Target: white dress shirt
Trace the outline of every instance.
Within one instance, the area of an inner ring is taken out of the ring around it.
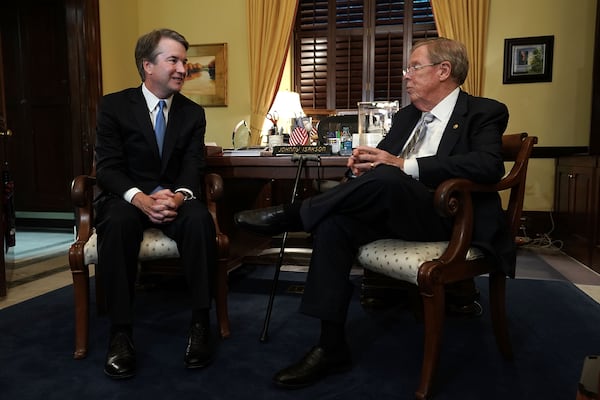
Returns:
[[[159,107],[158,104],[160,100],[165,100],[166,103],[163,109],[165,120],[165,126],[168,122],[169,112],[173,97],[173,95],[166,99],[160,99],[147,89],[144,82],[142,84],[142,92],[147,104],[148,110],[153,126],[154,127],[156,116],[159,111]],[[142,191],[138,188],[134,187],[124,192],[124,199],[130,203],[135,195]],[[174,192],[183,192],[185,198],[190,199],[195,198],[193,191],[187,188],[177,188]]]
[[[419,180],[419,170],[418,163],[416,159],[422,157],[432,156],[436,154],[444,131],[456,104],[460,90],[458,87],[436,105],[430,112],[435,118],[428,126],[426,134],[417,152],[404,160],[403,171],[415,179]],[[414,134],[418,125],[417,125],[408,139],[407,144]]]

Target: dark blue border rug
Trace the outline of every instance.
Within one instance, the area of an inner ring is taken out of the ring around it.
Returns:
[[[131,380],[113,381],[104,376],[102,369],[107,343],[107,320],[92,313],[89,356],[83,360],[73,360],[73,294],[70,286],[0,311],[0,399],[238,399],[413,399],[420,373],[423,327],[408,310],[398,307],[369,312],[360,305],[358,289],[350,310],[347,331],[356,365],[351,372],[334,376],[312,387],[297,391],[282,391],[271,384],[273,373],[299,358],[317,339],[319,323],[296,312],[301,297],[285,290],[302,284],[305,274],[282,272],[279,288],[282,292],[276,297],[267,344],[259,341],[270,286],[271,268],[245,270],[232,277],[229,301],[232,337],[218,343],[218,358],[205,370],[186,371],[182,361],[189,315],[184,289],[179,284],[140,289],[138,293],[134,334],[138,357],[138,375]],[[489,318],[487,278],[477,278],[485,310],[483,317],[476,319],[446,319],[443,346],[437,376],[436,399],[499,399],[506,400],[523,399],[566,400],[575,398],[583,360],[586,355],[600,353],[600,306],[569,282],[519,279],[508,281],[508,312],[515,357],[513,362],[504,362],[496,347]]]

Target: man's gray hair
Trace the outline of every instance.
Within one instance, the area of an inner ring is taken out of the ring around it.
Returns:
[[[425,39],[418,42],[414,45],[411,51],[412,52],[419,47],[426,46],[431,64],[432,63],[440,63],[447,60],[451,65],[451,77],[458,85],[462,85],[466,79],[469,68],[469,62],[466,48],[463,43],[447,38],[439,37],[435,38]]]

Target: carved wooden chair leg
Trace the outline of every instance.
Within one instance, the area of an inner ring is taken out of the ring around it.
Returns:
[[[73,286],[75,301],[75,344],[74,359],[81,359],[86,357],[88,348],[88,335],[89,313],[89,274],[87,270],[76,270],[72,271],[73,279]]]
[[[423,400],[429,398],[436,369],[439,358],[442,332],[445,311],[445,295],[443,285],[435,285],[431,293],[421,292],[423,301],[424,313],[424,352],[420,383],[416,393],[416,399]]]

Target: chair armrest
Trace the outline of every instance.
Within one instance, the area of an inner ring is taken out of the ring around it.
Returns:
[[[79,175],[73,180],[71,188],[71,199],[75,208],[75,212],[77,235],[77,240],[87,241],[91,235],[93,223],[93,203],[94,187],[96,183],[96,179],[94,176],[86,175]]]
[[[223,181],[221,176],[215,173],[210,173],[205,176],[205,184],[207,200],[207,203],[214,202],[214,203],[218,202],[221,198],[223,194]]]
[[[496,184],[479,184],[463,178],[454,178],[443,182],[438,187],[434,196],[434,207],[441,216],[454,218],[454,222],[448,248],[440,258],[445,263],[450,263],[456,260],[464,260],[471,245],[474,219],[473,214],[472,193],[511,191],[511,196],[518,196],[518,219],[522,208],[523,193],[518,193],[524,190],[524,182],[527,163],[523,163],[517,160],[508,174]],[[508,215],[509,225],[514,225],[511,220],[514,216]],[[511,199],[510,203],[516,203]]]
[[[451,236],[448,247],[444,253],[440,258],[444,263],[449,263],[459,259],[464,260],[468,250],[471,245],[473,221],[473,207],[471,194],[477,185],[482,189],[486,185],[478,185],[467,179],[455,178],[443,182],[437,189],[434,196],[434,207],[439,214],[444,217],[452,217],[454,221]]]
[[[443,253],[436,259],[426,262],[419,268],[417,280],[422,293],[433,293],[437,285],[456,281],[478,275],[481,271],[471,263],[465,263],[469,249],[471,249],[474,217],[473,213],[472,192],[488,192],[495,191],[496,184],[486,185],[477,184],[467,179],[459,178],[454,178],[443,182],[438,187],[434,195],[434,207],[441,216],[453,218],[452,232],[447,246]]]
[[[93,228],[93,207],[92,203],[96,178],[90,175],[79,175],[72,181],[71,190],[71,197],[75,210],[76,241],[72,244],[69,250],[69,262],[72,272],[81,271],[87,271],[87,267],[84,263],[84,249],[87,242],[92,234]]]
[[[472,198],[473,193],[486,193],[509,191],[509,198],[505,214],[509,231],[513,237],[517,235],[522,211],[528,162],[534,145],[537,143],[537,137],[529,136],[526,133],[503,135],[503,160],[515,162],[508,173],[496,184],[478,184],[466,179],[457,178],[448,180],[439,185],[434,196],[434,207],[441,216],[454,218],[450,241],[444,253],[436,260],[424,263],[419,270],[418,277],[419,286],[427,293],[433,293],[437,283],[446,283],[489,272],[487,264],[476,260],[465,263],[467,253],[472,244],[473,225],[474,221]]]

